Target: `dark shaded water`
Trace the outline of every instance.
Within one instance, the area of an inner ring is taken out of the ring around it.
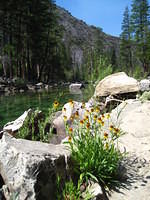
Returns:
[[[65,103],[70,99],[72,99],[78,101],[87,101],[93,94],[94,90],[95,89],[91,86],[84,89],[83,88],[81,94],[71,94],[69,91],[68,87],[53,88],[48,90],[48,91],[45,90],[32,92],[28,92],[20,94],[10,95],[8,96],[4,95],[0,95],[0,128],[5,124],[10,121],[14,120],[22,114],[22,113],[30,108],[34,109],[38,108],[44,112],[45,113],[47,113],[49,108],[55,100],[59,100],[61,105]]]

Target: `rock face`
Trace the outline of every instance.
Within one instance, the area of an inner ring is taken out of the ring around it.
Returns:
[[[117,119],[117,113],[119,113],[119,119],[118,124],[119,122],[120,127],[124,132],[129,133],[128,138],[131,134],[133,137],[140,138],[150,137],[150,117],[149,113],[150,109],[150,101],[149,101],[142,103],[138,100],[126,100],[126,101],[122,103],[115,109],[112,112],[113,121],[116,121]],[[136,146],[131,144],[134,150],[135,147]],[[127,133],[123,136],[126,137]],[[129,146],[129,145],[130,144],[126,145]],[[139,149],[140,151],[142,150],[140,149]]]
[[[57,175],[61,175],[65,180],[70,173],[69,168],[69,157],[70,153],[69,152],[64,145],[55,145],[38,142],[28,141],[29,140],[16,139],[5,132],[0,142],[0,173],[3,179],[6,186],[4,192],[7,186],[9,193],[5,195],[7,195],[7,200],[9,200],[12,195],[16,194],[19,200],[27,199],[28,200],[55,200],[54,192],[56,191],[56,179]]]
[[[71,64],[70,62],[71,67],[73,67],[77,69],[77,65],[80,69],[83,64],[84,64],[85,60],[88,55],[88,52],[92,52],[98,42],[103,43],[102,47],[101,48],[103,48],[105,52],[109,52],[114,50],[117,58],[119,58],[119,46],[120,38],[111,36],[104,33],[101,28],[99,28],[92,26],[88,26],[85,22],[74,17],[69,12],[62,8],[58,6],[57,7],[57,12],[59,17],[58,21],[62,28],[63,26],[63,37],[62,41],[64,42],[65,48],[69,50],[69,54],[71,58],[72,62]],[[100,48],[99,45],[98,46],[97,44],[98,48]]]
[[[128,93],[138,92],[139,90],[138,82],[135,79],[128,76],[123,72],[119,72],[108,76],[104,78],[104,79],[100,81],[96,87],[94,96],[99,97],[105,97],[111,95],[121,94]]]
[[[120,125],[120,127],[125,133],[120,139],[119,145],[122,150],[126,150],[128,152],[127,159],[124,165],[126,169],[126,178],[124,184],[124,186],[120,188],[118,192],[114,191],[109,198],[109,200],[131,200],[129,199],[136,200],[146,200],[150,199],[150,192],[149,188],[150,182],[150,129],[150,101],[142,103],[137,100],[129,100],[120,104],[116,109],[112,111],[111,115],[111,119],[115,124],[117,120]],[[116,119],[119,113],[119,121]]]

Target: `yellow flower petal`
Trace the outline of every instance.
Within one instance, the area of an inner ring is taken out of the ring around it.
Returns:
[[[63,118],[66,123],[67,120],[67,116],[65,115],[64,114]]]
[[[68,137],[68,142],[71,142],[72,140],[71,136]]]
[[[104,134],[104,139],[107,139],[108,137],[108,133],[106,131]]]
[[[70,127],[68,131],[70,135],[73,131],[74,130]]]
[[[86,125],[87,129],[91,128],[90,127],[90,125],[89,121]]]
[[[59,102],[58,101],[54,101],[53,106],[55,108],[57,108],[59,106]]]
[[[106,116],[107,120],[108,119],[110,118],[110,114],[108,113]]]

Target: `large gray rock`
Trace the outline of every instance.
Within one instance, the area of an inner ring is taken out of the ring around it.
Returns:
[[[116,124],[118,122],[122,131],[125,133],[119,140],[119,145],[121,150],[128,152],[126,161],[123,166],[126,168],[126,179],[122,187],[116,192],[114,190],[109,198],[111,200],[149,200],[150,198],[150,192],[149,188],[150,184],[150,130],[150,101],[142,103],[137,100],[129,100],[120,104],[117,108],[112,111],[111,116],[111,121]],[[117,116],[120,116],[118,121]]]
[[[70,152],[66,148],[64,145],[55,145],[38,142],[20,139],[16,139],[11,136],[5,132],[0,142],[0,173],[4,181],[5,185],[5,192],[7,195],[7,200],[11,200],[8,198],[16,194],[19,200],[55,200],[54,193],[56,190],[56,178],[58,174],[65,180],[70,172],[68,167],[69,161]],[[6,193],[6,188],[9,190]]]
[[[150,113],[149,115],[150,109],[150,101],[149,101],[142,103],[141,101],[137,100],[126,100],[125,102],[121,103],[118,107],[113,110],[111,114],[112,118],[113,121],[118,123],[119,124],[121,129],[126,133],[124,136],[126,138],[128,133],[128,138],[130,136],[136,137],[134,138],[141,138],[150,137]],[[132,147],[135,148],[135,146],[131,144]],[[117,118],[118,114],[119,116],[118,121]],[[129,145],[130,144],[126,145],[129,146]],[[139,149],[140,151],[142,150],[140,149]]]
[[[124,72],[120,72],[108,76],[104,78],[104,79],[100,81],[96,87],[94,96],[99,97],[105,97],[111,95],[121,94],[128,93],[138,92],[139,90],[139,86],[137,80],[134,79],[134,78],[127,76]]]

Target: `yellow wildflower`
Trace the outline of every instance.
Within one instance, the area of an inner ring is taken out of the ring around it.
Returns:
[[[90,127],[90,125],[89,121],[86,125],[87,129],[91,128]]]
[[[110,124],[109,129],[111,132],[114,128],[114,126],[112,125],[111,126]]]
[[[71,115],[70,120],[73,121],[74,119],[74,115]]]
[[[104,139],[107,139],[108,137],[108,133],[106,131],[104,134]]]
[[[95,122],[97,119],[97,115],[94,115],[93,118]]]
[[[80,125],[83,125],[84,123],[84,121],[82,120],[80,120]]]
[[[87,120],[88,121],[89,120],[89,116],[87,115],[85,115],[84,120],[86,121]]]
[[[103,120],[105,117],[103,113],[101,117]]]
[[[91,108],[90,112],[94,112],[94,110],[95,109]]]
[[[67,116],[65,115],[64,114],[63,118],[66,123],[67,120]]]
[[[110,114],[108,113],[106,116],[107,120],[108,119],[110,118]]]
[[[114,128],[114,132],[117,136],[120,132],[120,129],[116,128]]]
[[[101,121],[101,125],[104,126],[104,121]]]
[[[82,101],[81,109],[84,109],[85,107],[85,103],[83,102]]]
[[[100,108],[98,106],[95,108],[95,112],[99,113],[100,112]]]
[[[59,102],[58,101],[54,101],[53,106],[55,108],[57,108],[59,106]]]
[[[79,116],[79,112],[77,110],[75,113],[75,117],[78,118]]]
[[[102,120],[100,116],[97,120],[97,122],[101,124]]]
[[[70,98],[69,103],[72,108],[74,105],[74,103],[72,99],[71,100]]]
[[[74,130],[70,127],[68,131],[70,135],[73,131]]]
[[[70,135],[68,138],[68,142],[71,142],[72,139]]]

